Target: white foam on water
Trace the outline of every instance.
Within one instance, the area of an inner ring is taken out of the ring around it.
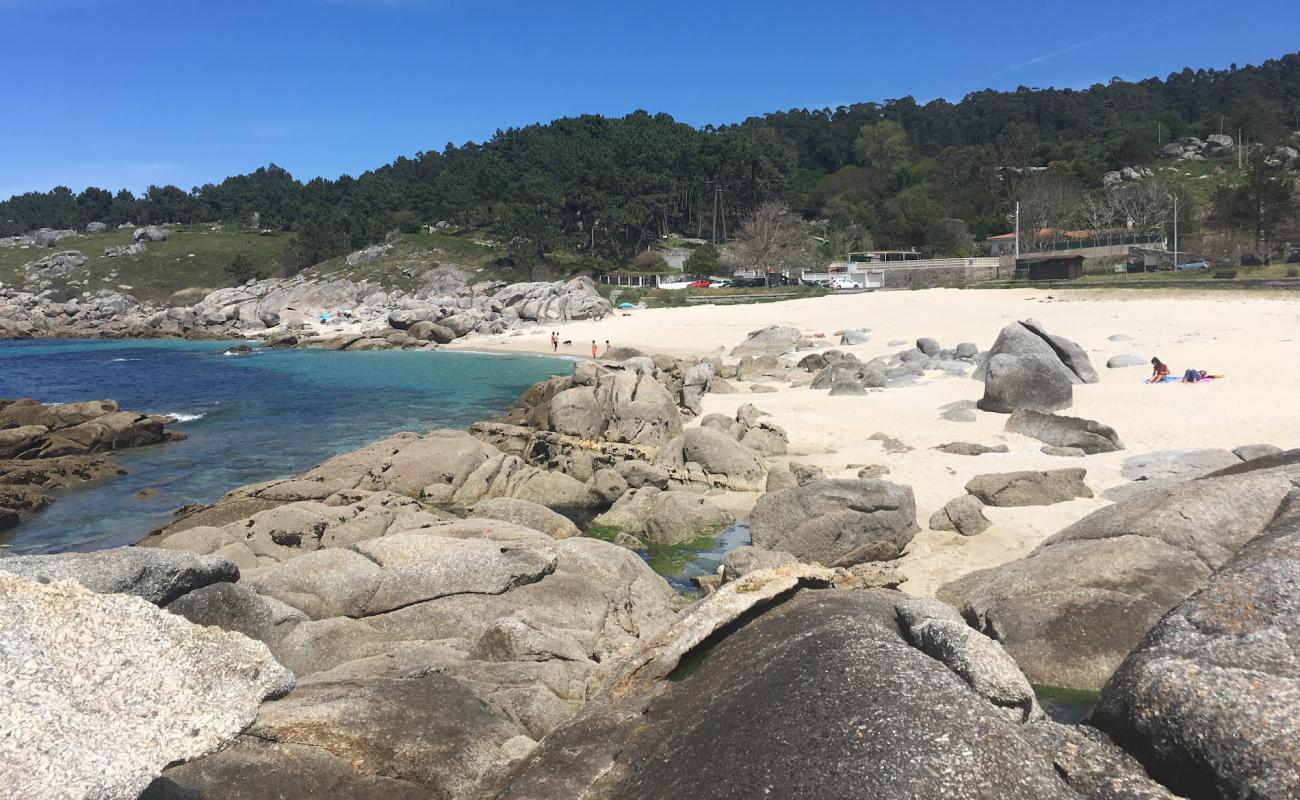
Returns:
[[[171,417],[177,424],[196,421],[205,417],[207,415],[203,413],[192,414],[182,413],[166,413],[161,415]]]

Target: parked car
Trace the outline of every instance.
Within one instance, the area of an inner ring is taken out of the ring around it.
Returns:
[[[1291,264],[1300,263],[1300,247],[1289,251],[1286,256],[1286,263]]]
[[[715,280],[710,282],[709,288],[726,288],[734,285],[734,281],[724,280]]]
[[[1175,268],[1176,271],[1201,270],[1210,269],[1210,264],[1204,260],[1197,260],[1178,264]]]
[[[856,289],[860,287],[851,280],[844,277],[831,278],[830,284],[830,288],[837,290]]]
[[[709,288],[712,286],[712,282],[707,280],[698,280],[687,284],[687,288]]]

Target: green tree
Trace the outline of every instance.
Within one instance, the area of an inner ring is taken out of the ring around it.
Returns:
[[[665,272],[668,268],[667,263],[662,255],[651,250],[646,250],[637,254],[632,261],[632,266],[636,271],[644,273],[660,273]]]
[[[931,256],[940,257],[969,257],[972,251],[973,239],[964,220],[953,218],[943,218],[932,221],[926,231],[925,251]]]
[[[1214,199],[1214,217],[1219,224],[1250,235],[1254,239],[1256,248],[1262,248],[1265,242],[1276,240],[1273,231],[1296,212],[1296,200],[1294,194],[1295,174],[1286,164],[1268,164],[1262,159],[1255,158],[1252,162],[1241,185],[1219,190]]]
[[[709,275],[718,274],[721,270],[721,261],[719,249],[712,244],[705,244],[698,247],[689,254],[684,264],[684,271],[690,275]]]
[[[235,256],[225,269],[227,275],[235,285],[246,283],[250,280],[260,280],[266,277],[265,273],[254,265],[247,255],[240,253]]]

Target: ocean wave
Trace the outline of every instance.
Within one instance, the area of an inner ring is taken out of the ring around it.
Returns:
[[[126,362],[134,362],[142,360],[139,358],[129,358],[121,357],[117,358],[111,359],[111,362],[115,363]]]
[[[170,412],[161,415],[171,417],[177,424],[191,422],[204,418],[207,415],[203,413],[191,414],[185,413]]]

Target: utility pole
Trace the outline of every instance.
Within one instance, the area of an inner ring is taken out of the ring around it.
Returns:
[[[722,239],[724,245],[727,241],[726,217],[725,212],[725,205],[720,202],[721,208],[721,217]],[[722,190],[719,184],[718,191],[719,201],[721,201]]]
[[[1242,131],[1240,127],[1238,130],[1237,145],[1237,159],[1239,172],[1242,167],[1242,151],[1243,147],[1242,136]]]
[[[714,235],[712,235],[712,243],[718,243],[718,181],[714,181]]]
[[[1015,230],[1014,253],[1014,259],[1018,262],[1020,255],[1020,202],[1017,200],[1015,208]]]
[[[1177,271],[1178,261],[1178,211],[1177,194],[1172,195],[1173,205],[1173,264],[1175,272]]]

